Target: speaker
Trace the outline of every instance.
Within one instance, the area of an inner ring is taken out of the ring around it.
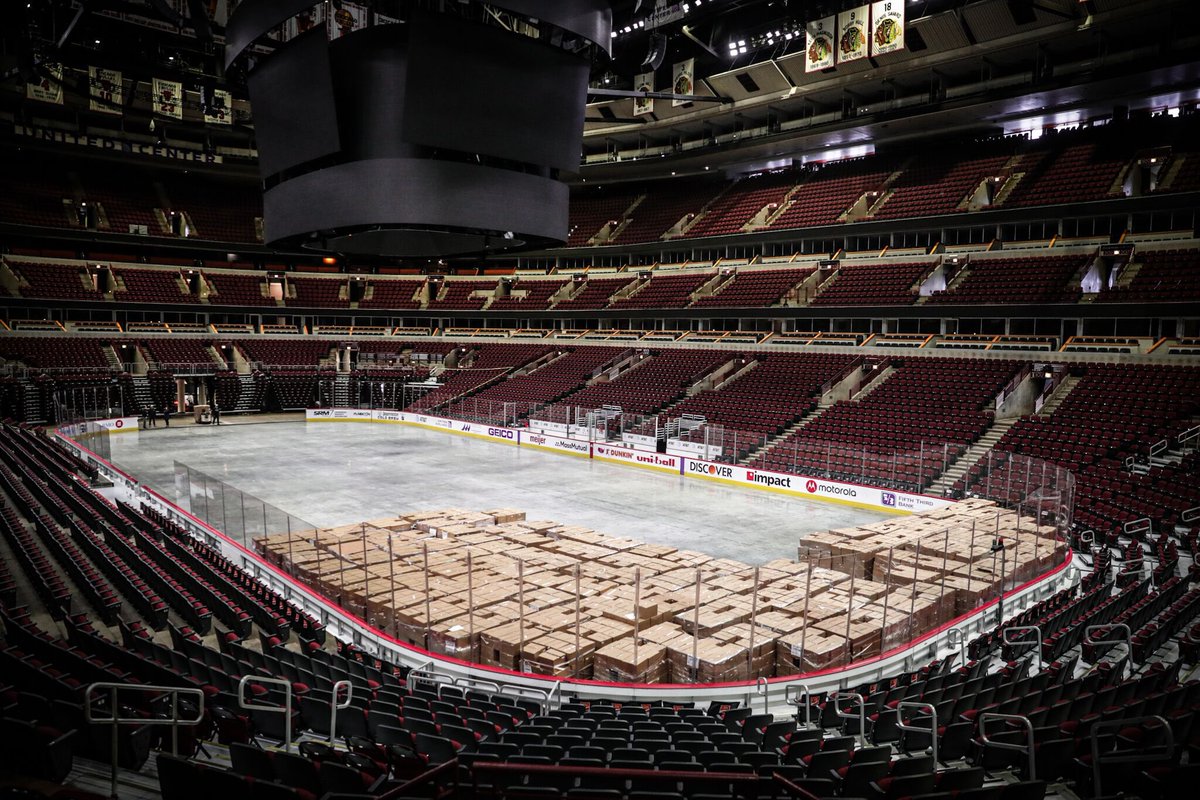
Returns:
[[[1027,25],[1036,22],[1036,16],[1033,0],[1007,0],[1007,6],[1015,24],[1020,25]]]
[[[556,0],[552,8],[522,0],[498,0],[494,4],[518,15],[526,5],[546,12],[524,18],[518,32],[488,24],[481,18],[464,18],[456,6],[408,9],[402,24],[374,25],[328,40],[323,25],[293,38],[250,65],[248,76],[264,191],[264,236],[269,244],[367,255],[443,257],[556,245],[567,240],[567,186],[559,176],[578,171],[588,79],[593,56],[609,46],[611,15],[606,0]],[[252,46],[298,12],[294,0],[245,0],[231,18],[227,36],[226,65],[249,64]],[[666,38],[660,36],[659,59],[665,58]]]

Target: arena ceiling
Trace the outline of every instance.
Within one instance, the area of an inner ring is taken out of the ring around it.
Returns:
[[[811,74],[805,72],[801,40],[769,35],[845,9],[863,0],[613,0],[612,58],[596,56],[590,81],[595,89],[629,89],[649,56],[660,55],[659,82],[664,85],[674,62],[695,59],[696,93],[720,100],[677,107],[660,101],[651,115],[634,118],[631,98],[592,97],[585,126],[582,175],[588,178],[650,177],[705,167],[735,171],[766,166],[778,160],[817,158],[861,145],[880,145],[930,133],[994,133],[1110,117],[1115,106],[1150,108],[1186,105],[1200,100],[1196,53],[1200,53],[1200,3],[1173,0],[906,0],[910,45],[904,51]],[[16,4],[2,32],[0,110],[19,117],[53,112],[23,99],[23,82],[48,60],[59,59],[84,72],[89,64],[124,70],[127,79],[172,78],[194,92],[229,86],[234,93],[235,125],[225,129],[157,121],[173,138],[215,146],[252,147],[256,136],[241,71],[223,72],[222,25],[211,25],[211,42],[186,20],[192,8],[228,6],[228,0],[32,0]],[[151,120],[148,106],[130,90],[122,128],[143,133]],[[382,12],[394,13],[442,0],[360,0]],[[69,106],[63,122],[83,127],[112,120]],[[183,27],[174,26],[162,8],[183,11]],[[114,16],[137,15],[150,24],[127,24]],[[729,43],[746,41],[746,53],[730,51]],[[632,157],[641,151],[653,152],[653,160]]]

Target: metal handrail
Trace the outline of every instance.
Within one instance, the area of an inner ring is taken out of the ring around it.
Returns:
[[[939,762],[938,757],[938,720],[936,707],[931,703],[920,701],[901,701],[897,706],[897,711],[902,712],[904,708],[923,709],[928,709],[931,717],[931,725],[928,731],[931,741],[931,750],[935,771]],[[905,723],[902,714],[898,714],[896,727],[901,730],[922,733],[927,731],[923,728]]]
[[[764,706],[764,713],[769,713],[769,681],[764,677],[759,677],[756,682],[755,693],[763,698]]]
[[[1196,506],[1185,510],[1180,514],[1180,519],[1183,523],[1187,524],[1195,521],[1200,520],[1200,506]]]
[[[810,688],[805,684],[802,683],[798,684],[789,684],[785,686],[785,696],[784,700],[785,704],[797,706],[796,716],[798,720],[801,702],[803,702],[804,708],[805,724],[806,728],[811,727],[811,703],[809,702],[812,694]],[[792,701],[792,689],[797,690],[796,699]]]
[[[398,800],[403,797],[411,796],[411,792],[415,789],[429,783],[446,772],[450,772],[453,777],[453,783],[457,790],[458,783],[458,760],[455,758],[437,765],[416,776],[404,783],[379,796],[376,800]],[[438,796],[435,790],[433,796]]]
[[[1009,634],[1015,633],[1024,634],[1032,631],[1036,633],[1037,637],[1035,653],[1038,659],[1038,671],[1041,672],[1044,667],[1042,652],[1043,644],[1043,638],[1040,626],[1016,626],[1003,629],[1002,634],[1002,643],[1005,645],[1031,645],[1034,643],[1023,639],[1013,640]]]
[[[205,697],[203,691],[196,689],[155,685],[135,685],[119,683],[97,682],[87,686],[84,695],[84,706],[85,720],[90,724],[107,724],[112,726],[111,737],[111,768],[110,785],[112,798],[117,798],[119,743],[118,728],[122,725],[145,725],[170,726],[172,730],[172,754],[178,755],[178,729],[182,726],[195,726],[203,721]],[[169,719],[134,717],[125,718],[118,715],[118,694],[120,690],[159,694],[168,693],[171,700],[171,715]],[[94,693],[98,690],[109,690],[111,715],[107,717],[96,717],[93,713]],[[196,719],[183,719],[179,717],[178,700],[180,694],[197,699]]]
[[[951,628],[946,631],[946,637],[948,646],[958,648],[961,661],[964,666],[968,663],[967,652],[967,639],[966,632],[960,628]]]
[[[1183,445],[1195,438],[1200,437],[1200,423],[1178,434],[1175,441],[1180,445]]]
[[[774,782],[779,785],[792,796],[801,798],[801,800],[819,800],[819,798],[811,792],[796,784],[791,780],[774,771],[771,776]]]
[[[435,693],[440,692],[440,685],[445,684],[453,684],[453,680],[449,677],[435,672],[430,668],[417,668],[410,671],[406,677],[406,683],[411,684],[422,681],[427,682],[435,686]]]
[[[546,701],[545,713],[549,713],[552,709],[551,707],[554,701],[555,696],[557,695],[558,699],[559,708],[561,708],[562,702],[562,690],[563,682],[562,680],[558,680],[548,694]]]
[[[853,692],[837,692],[828,701],[835,703],[835,713],[839,718],[848,719],[858,718],[859,722],[858,736],[860,747],[865,747],[865,722],[866,718],[865,707],[865,699],[861,693]],[[857,714],[844,712],[837,704],[838,700],[858,700],[858,710]]]
[[[1093,796],[1101,797],[1101,776],[1098,732],[1102,729],[1115,727],[1120,728],[1136,723],[1152,720],[1157,721],[1163,726],[1167,739],[1164,745],[1166,755],[1170,755],[1174,749],[1174,733],[1168,722],[1164,717],[1157,715],[1146,715],[1132,718],[1105,720],[1095,722],[1090,729],[1090,750],[1092,758],[1093,780]],[[1123,756],[1109,756],[1104,760],[1108,763],[1125,763],[1145,760],[1146,756],[1144,748],[1139,748],[1137,755]]]
[[[1137,519],[1124,523],[1122,529],[1125,534],[1130,534],[1152,530],[1152,522],[1149,517],[1142,517]]]
[[[493,694],[500,694],[500,684],[470,676],[461,676],[453,680],[453,685],[458,686],[462,686],[468,689],[479,687],[490,687]],[[442,686],[439,685],[439,692]]]
[[[279,713],[281,710],[278,706],[252,703],[247,702],[245,696],[245,687],[252,682],[282,686],[285,692],[285,704],[282,711],[285,715],[285,735],[284,752],[290,751],[292,742],[292,684],[288,680],[265,676],[246,675],[241,678],[238,685],[238,700],[240,709],[255,710],[273,713]]]
[[[1116,644],[1123,643],[1119,640],[1107,639],[1094,639],[1092,635],[1093,631],[1103,631],[1107,633],[1118,632],[1124,632],[1124,643],[1127,647],[1127,652],[1131,673],[1133,669],[1133,658],[1132,635],[1130,627],[1123,623],[1108,623],[1110,624],[1090,625],[1085,628],[1084,644],[1092,646],[1107,644]]]
[[[549,700],[550,692],[534,687],[526,687],[509,684],[505,684],[500,687],[499,695],[511,694],[519,698],[523,697],[525,693],[533,694],[535,698],[540,697],[543,713],[549,713]]]
[[[353,700],[354,688],[352,683],[347,680],[339,680],[333,684],[331,703],[330,730],[329,741],[330,746],[334,745],[336,737],[336,730],[337,712],[340,710],[345,710],[350,708]],[[346,690],[346,699],[343,704],[338,702],[339,692],[344,686]]]
[[[979,715],[979,738],[982,743],[1000,749],[1012,750],[1026,753],[1029,767],[1028,780],[1036,780],[1036,767],[1034,737],[1034,727],[1028,717],[1021,715],[1004,714],[991,712],[984,712]],[[988,738],[986,731],[986,722],[990,719],[995,719],[1020,722],[1027,731],[1027,744],[1023,745],[1004,742],[997,742]]]

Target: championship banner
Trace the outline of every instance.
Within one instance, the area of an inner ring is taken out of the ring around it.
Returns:
[[[158,78],[154,78],[152,82],[154,113],[180,120],[182,119],[183,92],[181,83]]]
[[[301,12],[291,19],[285,22],[283,28],[283,41],[289,41],[325,23],[326,19],[325,4],[323,3],[305,11]]]
[[[688,59],[673,65],[672,93],[679,95],[692,95],[694,91],[694,59]],[[673,99],[672,107],[687,105],[690,101]]]
[[[876,56],[904,49],[905,45],[904,31],[905,15],[905,7],[904,0],[883,0],[872,4],[872,22],[871,55]]]
[[[121,71],[89,66],[89,107],[91,111],[118,115],[122,114],[123,98],[123,79]]]
[[[838,63],[845,63],[866,58],[868,51],[868,35],[870,8],[867,4],[859,7],[850,9],[838,15]]]
[[[30,100],[63,105],[63,67],[61,63],[44,63],[38,69],[37,82],[32,83],[26,82],[26,98]]]
[[[818,72],[833,67],[835,63],[835,47],[834,42],[836,19],[833,15],[822,19],[810,21],[806,26],[806,56],[805,69],[806,73]]]
[[[654,92],[654,82],[655,76],[654,72],[646,73],[635,75],[634,80],[634,92]],[[640,115],[652,114],[654,110],[654,99],[649,97],[635,97],[633,100],[633,114]]]
[[[236,7],[238,0],[206,0],[206,8],[209,17],[213,23],[223,28],[227,25],[229,16]]]
[[[368,25],[370,13],[366,7],[346,2],[343,2],[340,8],[335,7],[328,21],[328,33],[330,40],[335,40],[355,31],[365,29]]]
[[[212,91],[211,105],[204,109],[204,120],[206,124],[227,125],[232,125],[232,97],[228,91],[217,89]]]
[[[398,18],[386,15],[375,11],[373,24],[376,26],[394,24],[400,23]]]

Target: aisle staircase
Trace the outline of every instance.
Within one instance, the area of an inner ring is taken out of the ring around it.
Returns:
[[[353,396],[352,383],[351,377],[349,373],[338,373],[335,378],[333,388],[333,403],[335,408],[350,408],[358,406]]]
[[[262,409],[262,403],[263,387],[253,374],[238,374],[238,379],[240,384],[238,398],[235,406],[231,412],[245,412],[258,411]]]
[[[972,466],[980,462],[986,455],[1016,423],[1020,421],[1020,417],[1011,417],[997,420],[983,435],[960,456],[951,463],[938,479],[933,482],[929,488],[928,493],[934,495],[946,495],[958,480],[964,477]]]
[[[146,409],[150,408],[153,403],[152,394],[148,378],[144,375],[132,375],[133,392],[135,405],[138,410]]]
[[[22,377],[19,381],[24,411],[24,422],[29,423],[47,423],[44,406],[41,400],[41,394],[37,385],[28,379]]]
[[[1051,416],[1058,407],[1062,404],[1082,378],[1078,376],[1068,375],[1060,382],[1042,408],[1037,412],[1038,416],[1045,417]]]

